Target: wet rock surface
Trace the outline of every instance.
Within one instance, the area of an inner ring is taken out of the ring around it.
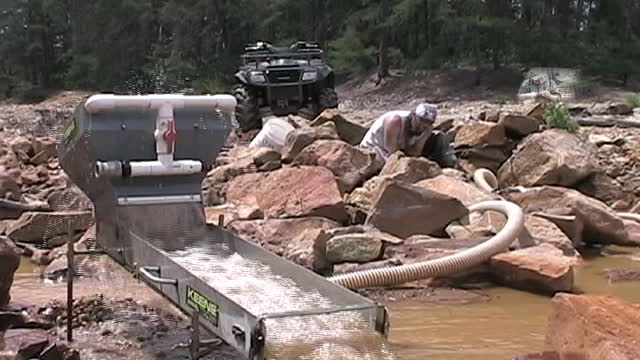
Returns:
[[[547,350],[558,352],[560,359],[580,358],[589,359],[612,359],[629,360],[636,359],[640,351],[640,345],[638,338],[640,327],[640,305],[628,303],[617,298],[604,296],[557,294],[552,300],[552,311],[549,317],[549,324],[546,339]]]
[[[611,209],[603,203],[571,189],[548,186],[543,186],[530,189],[521,193],[513,193],[508,196],[509,200],[513,201],[521,206],[526,213],[543,213],[562,216],[567,216],[575,218],[574,222],[582,223],[582,230],[574,232],[566,230],[568,225],[561,223],[555,223],[573,240],[574,244],[582,241],[594,243],[604,243],[624,245],[633,245],[624,227],[622,219]],[[548,217],[552,222],[554,217]]]
[[[573,290],[574,282],[573,263],[572,259],[563,255],[562,251],[549,244],[542,244],[536,246],[500,254],[493,256],[490,261],[490,268],[492,273],[500,282],[516,288],[542,293],[569,292]]]
[[[12,336],[9,343],[37,356],[44,351],[50,351],[51,356],[58,351],[62,360],[79,359],[138,359],[143,360],[188,358],[189,320],[173,311],[162,310],[131,298],[123,299],[108,298],[101,295],[77,298],[74,303],[73,316],[74,342],[70,344],[66,343],[66,307],[64,303],[54,301],[28,310],[46,321],[51,321],[59,326],[49,331],[25,329],[9,330],[5,335],[5,344],[8,336]],[[229,345],[221,344],[214,347],[212,353],[202,359],[242,359]],[[203,336],[211,338],[216,337],[205,332]]]
[[[640,268],[633,269],[619,268],[608,268],[603,272],[603,276],[604,276],[611,282],[625,282],[629,281],[636,282],[640,282]]]
[[[14,274],[18,267],[20,262],[20,259],[15,245],[6,237],[0,236],[0,307],[7,305],[10,300],[10,289],[13,282]]]

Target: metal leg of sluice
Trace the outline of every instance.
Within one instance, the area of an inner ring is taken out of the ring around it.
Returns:
[[[214,347],[219,345],[223,342],[219,339],[212,339],[200,340],[200,331],[199,314],[196,310],[191,313],[191,331],[189,344],[190,356],[190,360],[197,360],[207,355],[212,351]],[[206,347],[202,350],[201,347]]]
[[[67,341],[72,343],[73,339],[73,283],[75,275],[75,270],[74,259],[75,255],[105,255],[105,251],[97,250],[75,251],[75,241],[73,232],[71,226],[68,226],[67,232],[68,236],[67,245],[67,261],[68,261],[67,278]]]
[[[68,234],[68,239],[67,243],[68,247],[67,254],[68,267],[67,272],[67,341],[72,343],[73,339],[73,289],[74,267],[74,236],[69,225]]]

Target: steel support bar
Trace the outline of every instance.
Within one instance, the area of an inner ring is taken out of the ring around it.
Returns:
[[[67,245],[67,259],[68,263],[67,276],[67,341],[72,343],[73,339],[73,291],[74,267],[74,251],[75,243],[73,233],[70,224],[67,224],[67,234],[68,238]]]

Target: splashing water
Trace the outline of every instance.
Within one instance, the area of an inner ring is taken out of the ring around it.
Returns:
[[[297,286],[291,279],[275,275],[267,265],[258,261],[244,258],[235,252],[229,255],[229,250],[225,245],[219,244],[220,253],[205,253],[199,248],[175,251],[168,254],[172,259],[199,278],[210,284],[215,284],[214,288],[254,314],[269,314],[296,311],[315,310],[336,306],[331,301],[317,292],[304,290]],[[296,316],[266,320],[267,333],[266,352],[267,359],[300,360],[338,360],[342,359],[359,360],[391,360],[395,358],[386,345],[382,336],[372,329],[362,313],[351,311],[320,315]]]

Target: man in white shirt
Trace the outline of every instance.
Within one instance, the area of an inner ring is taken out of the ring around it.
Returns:
[[[455,156],[449,147],[445,134],[432,130],[437,116],[437,108],[434,104],[422,103],[410,111],[391,111],[384,114],[375,120],[361,142],[361,146],[375,151],[378,161],[384,163],[390,155],[397,151],[401,151],[408,156],[419,156],[423,155],[438,163],[442,167],[453,167],[456,161]]]

